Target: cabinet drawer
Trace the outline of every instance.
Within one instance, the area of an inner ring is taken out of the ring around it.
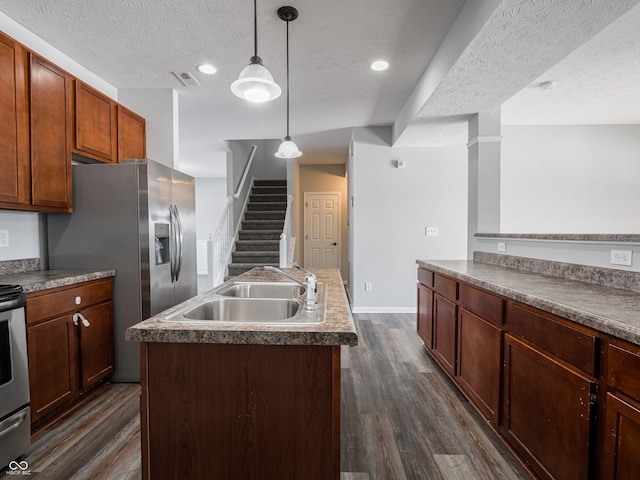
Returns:
[[[434,274],[434,288],[437,293],[446,298],[453,301],[457,301],[458,286],[457,282],[452,279],[438,274]]]
[[[423,268],[419,268],[418,271],[418,281],[422,284],[428,287],[433,287],[434,285],[434,273]]]
[[[493,295],[465,284],[460,284],[459,291],[460,306],[484,319],[499,325],[503,324],[503,300],[499,297]]]
[[[26,317],[28,325],[69,312],[75,311],[97,303],[111,299],[112,295],[112,279],[106,279],[93,282],[83,283],[73,287],[41,292],[31,295],[27,295]]]
[[[609,344],[607,351],[607,357],[608,361],[607,372],[607,384],[633,398],[640,401],[640,377],[638,373],[640,370],[640,350],[631,350],[617,345]]]
[[[559,322],[553,318],[515,304],[508,302],[506,312],[506,322],[508,331],[513,334],[521,336],[559,358],[590,374],[595,376],[597,372],[596,356],[599,338],[593,334],[584,330],[580,330]]]

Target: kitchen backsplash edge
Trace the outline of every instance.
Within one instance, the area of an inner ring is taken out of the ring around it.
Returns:
[[[40,258],[31,258],[27,259],[9,260],[4,261],[0,261],[0,275],[33,272],[41,270]]]
[[[640,273],[615,269],[538,259],[486,252],[474,251],[473,260],[479,262],[486,263],[558,277],[637,292],[640,292]]]

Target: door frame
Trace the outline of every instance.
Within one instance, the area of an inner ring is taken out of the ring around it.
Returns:
[[[302,241],[303,259],[303,263],[306,269],[307,253],[306,249],[307,247],[307,213],[308,195],[337,195],[338,200],[337,209],[337,221],[338,225],[337,232],[337,267],[339,271],[341,267],[341,241],[342,217],[341,213],[342,203],[342,192],[338,191],[311,191],[309,192],[304,192],[303,197],[303,206],[302,210],[303,214],[303,237]]]

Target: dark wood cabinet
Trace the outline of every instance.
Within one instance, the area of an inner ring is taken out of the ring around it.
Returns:
[[[491,424],[498,425],[500,417],[500,398],[502,351],[502,333],[500,328],[463,308],[459,308],[458,321],[458,376],[457,380],[461,389]]]
[[[144,118],[127,109],[104,94],[82,82],[47,60],[32,52],[18,42],[0,32],[0,172],[0,208],[44,212],[71,212],[73,207],[71,157],[72,152],[97,161],[115,163],[127,158],[146,158],[146,123]]]
[[[103,162],[114,163],[118,162],[117,148],[118,132],[117,134],[116,102],[109,97],[79,80],[75,80],[75,115],[74,152]]]
[[[532,469],[542,478],[570,480],[579,480],[591,478],[590,467],[594,444],[597,382],[570,368],[565,364],[547,355],[527,342],[506,334],[504,360],[504,432],[510,443]]]
[[[30,179],[29,127],[28,96],[28,53],[21,45],[0,32],[0,119],[0,169],[2,173],[0,177],[0,208],[13,208],[17,206],[29,206],[31,202]]]
[[[619,480],[632,480],[640,477],[640,413],[640,347],[616,340],[609,343],[606,349],[607,357],[606,384],[607,391],[605,407],[605,424],[602,432],[603,438],[603,452],[600,464],[600,478]]]
[[[425,346],[430,349],[433,348],[433,292],[423,284],[418,283],[418,295],[417,330],[418,334],[423,341]]]
[[[143,343],[141,351],[142,368],[141,387],[142,473],[144,479],[207,478],[234,479],[251,478],[339,480],[340,473],[340,346],[306,345],[201,344]]]
[[[606,428],[604,442],[604,453],[601,468],[601,478],[615,480],[637,480],[640,476],[640,403],[629,399],[624,399],[612,393],[608,393],[606,400]]]
[[[113,372],[115,363],[112,291],[112,279],[103,279],[69,287],[65,287],[28,294],[26,307],[32,426],[37,429],[39,425],[62,413],[77,401],[89,390]]]
[[[457,307],[454,302],[443,297],[436,293],[433,297],[433,348],[432,352],[434,357],[444,369],[448,373],[453,376],[456,375],[456,358],[457,336]]]
[[[502,296],[477,286],[421,267],[418,271],[418,287],[417,330],[430,354],[500,437],[539,478],[563,480],[640,478],[640,462],[637,454],[640,442],[640,347],[617,340],[587,327]],[[429,332],[434,336],[429,344]]]
[[[121,105],[117,105],[118,143],[118,161],[121,162],[126,159],[141,159],[146,158],[146,122],[144,118]]]
[[[72,129],[72,77],[61,69],[37,55],[30,53],[30,108],[32,205],[44,211],[70,211],[72,207],[71,147]]]
[[[76,397],[78,393],[77,368],[77,353],[76,334],[71,316],[65,315],[31,326],[27,328],[30,387],[30,401],[32,422],[55,410]]]

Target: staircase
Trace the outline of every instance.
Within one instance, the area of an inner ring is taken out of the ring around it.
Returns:
[[[232,254],[232,262],[228,265],[230,278],[253,268],[268,265],[279,266],[279,240],[283,229],[287,203],[287,193],[286,180],[255,180],[250,194],[241,228],[238,233],[238,238],[235,244],[235,250]]]

